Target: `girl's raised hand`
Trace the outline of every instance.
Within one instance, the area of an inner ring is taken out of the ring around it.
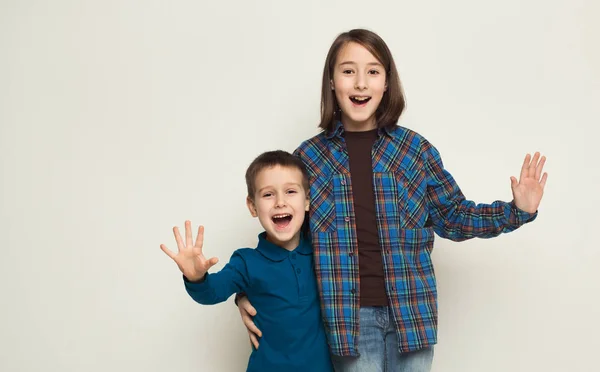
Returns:
[[[218,258],[214,257],[207,260],[202,251],[204,227],[199,225],[197,237],[194,244],[192,240],[191,223],[189,220],[185,222],[185,234],[186,238],[185,245],[182,239],[178,227],[174,227],[173,232],[177,243],[178,251],[176,255],[163,244],[160,245],[161,250],[175,261],[183,275],[190,281],[197,281],[201,280],[210,268],[218,262]]]
[[[511,186],[515,205],[520,209],[529,213],[536,212],[542,199],[543,193],[547,178],[547,173],[541,173],[546,160],[545,156],[540,157],[540,153],[536,152],[531,160],[530,154],[526,155],[521,171],[520,178],[518,181],[515,177],[511,177]]]

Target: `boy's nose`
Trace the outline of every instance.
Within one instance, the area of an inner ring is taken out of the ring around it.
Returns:
[[[278,207],[282,207],[285,206],[285,199],[282,197],[277,197],[276,200],[276,205],[274,206]]]

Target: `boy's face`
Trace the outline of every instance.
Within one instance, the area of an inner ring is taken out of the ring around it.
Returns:
[[[346,130],[353,131],[364,131],[376,128],[376,110],[380,103],[387,88],[386,79],[386,71],[378,59],[364,47],[357,43],[350,42],[339,51],[333,73],[333,82],[332,87],[335,91],[336,99],[341,110],[342,122]]]
[[[267,234],[267,240],[279,246],[289,250],[296,248],[299,242],[299,233],[303,223],[305,214],[309,207],[309,200],[307,196],[307,190],[304,189],[302,172],[298,168],[275,166],[270,168],[266,168],[259,172],[255,179],[255,190],[254,201],[247,197],[247,205],[253,217],[258,217],[261,224]]]

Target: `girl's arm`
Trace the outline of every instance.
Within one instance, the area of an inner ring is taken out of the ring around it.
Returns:
[[[512,231],[524,224],[534,220],[537,215],[537,210],[543,194],[543,190],[547,177],[547,173],[540,177],[546,158],[539,158],[539,152],[534,157],[532,162],[528,154],[522,167],[520,181],[511,176],[511,184],[514,200],[509,203],[501,201],[496,201],[491,204],[477,204],[465,198],[452,176],[444,169],[441,158],[437,150],[430,143],[424,142],[424,161],[427,178],[427,198],[429,213],[435,232],[442,237],[457,241],[469,239],[474,237],[485,238],[493,237],[503,233]]]

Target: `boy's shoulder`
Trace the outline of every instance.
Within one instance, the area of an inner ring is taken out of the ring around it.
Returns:
[[[252,248],[244,247],[245,248],[240,248],[235,250],[232,255],[233,256],[238,256],[242,258],[243,259],[250,259],[255,257],[258,253],[256,248]]]

